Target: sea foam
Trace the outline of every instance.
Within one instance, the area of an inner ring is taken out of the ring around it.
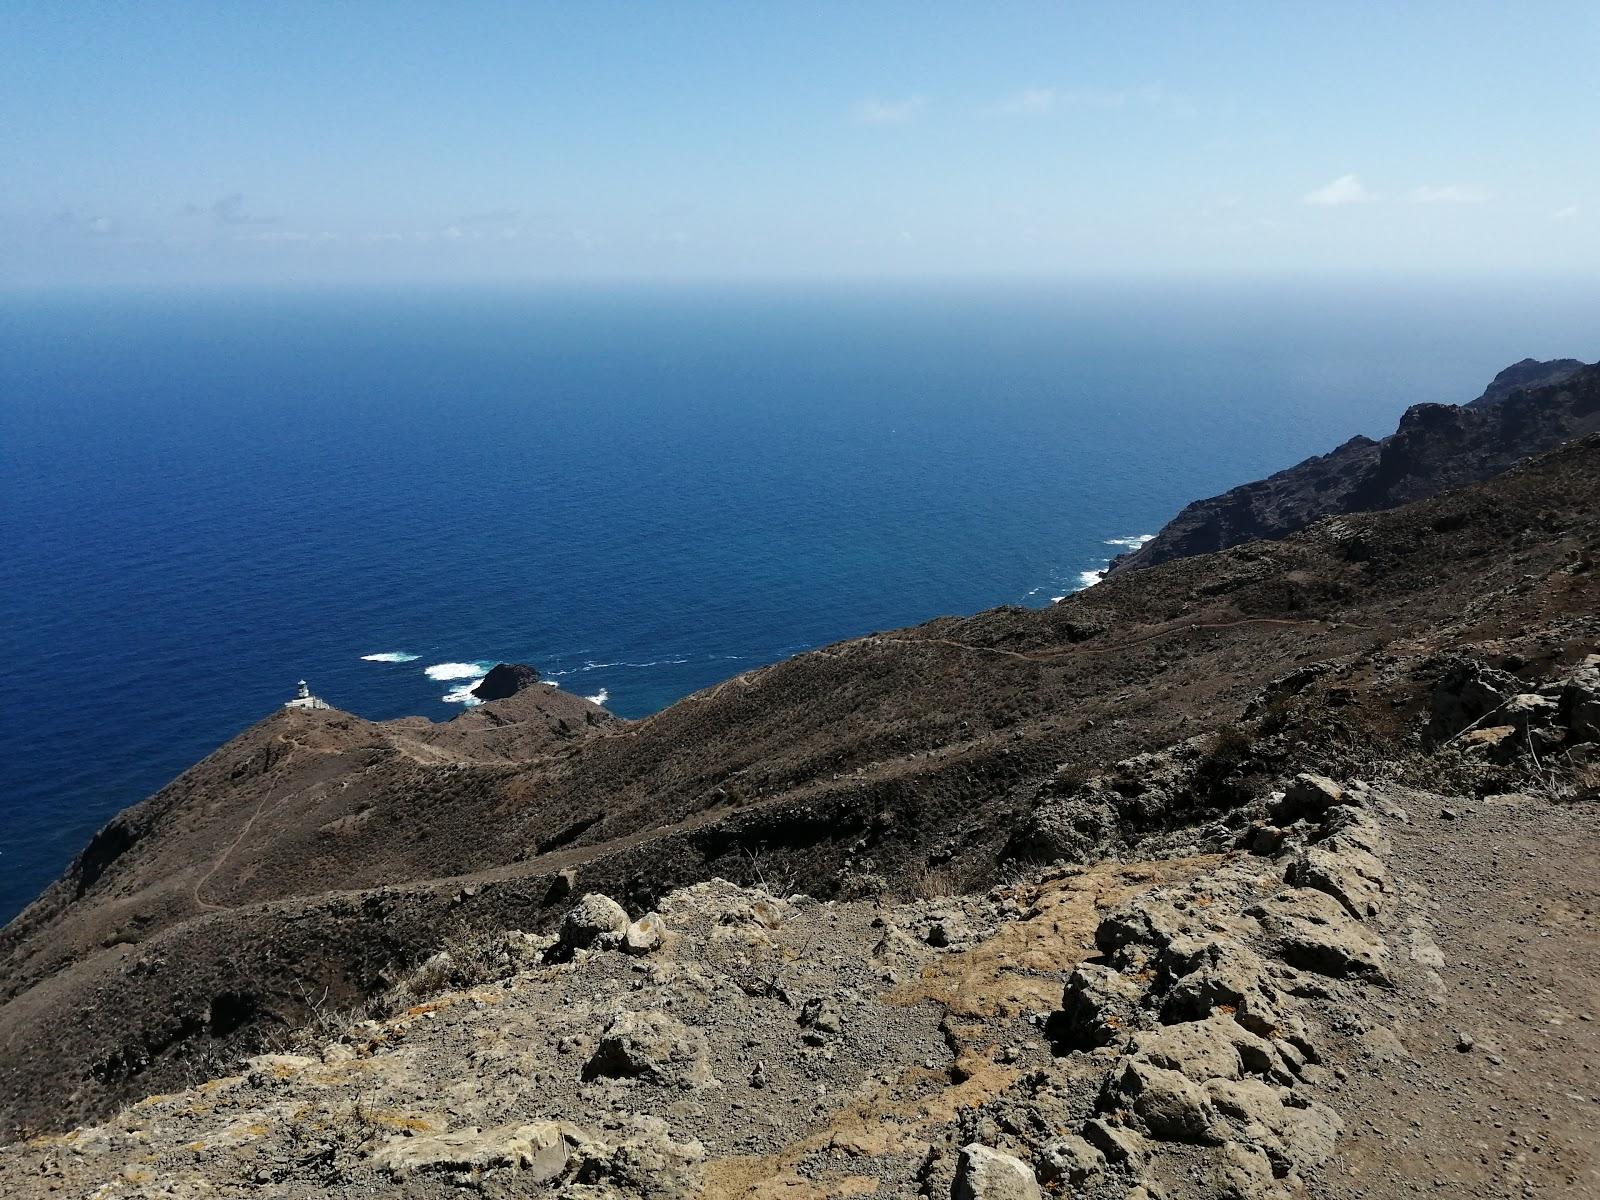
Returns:
[[[1105,539],[1103,544],[1122,547],[1131,550],[1136,550],[1155,538],[1155,534],[1141,534],[1118,538]]]
[[[444,703],[459,703],[466,707],[473,707],[482,703],[481,698],[472,694],[473,689],[482,682],[482,677],[467,680],[450,690],[440,698]]]
[[[597,705],[603,706],[609,698],[609,694],[607,690],[603,688],[597,693],[584,698],[590,702]]]
[[[448,662],[430,666],[424,669],[427,677],[437,681],[443,681],[473,678],[481,678],[486,675],[493,664],[469,662]]]
[[[385,663],[405,663],[417,660],[419,656],[415,654],[404,652],[380,652],[361,656],[362,661]]]

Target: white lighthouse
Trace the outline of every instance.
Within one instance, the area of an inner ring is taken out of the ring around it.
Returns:
[[[284,707],[289,708],[312,709],[325,709],[329,707],[325,701],[310,692],[306,681],[302,679],[298,682],[296,696],[285,703]]]

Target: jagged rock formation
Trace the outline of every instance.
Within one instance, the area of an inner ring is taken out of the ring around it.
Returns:
[[[1480,396],[1469,403],[1467,407],[1480,407],[1503,401],[1516,391],[1530,391],[1561,383],[1587,365],[1576,359],[1561,359],[1542,361],[1531,358],[1525,358],[1499,372]]]
[[[1359,435],[1330,452],[1212,498],[1192,502],[1143,547],[1115,558],[1108,569],[1109,575],[1143,568],[1176,558],[1209,553],[1252,540],[1281,538],[1327,516],[1387,509],[1490,477],[1523,459],[1600,428],[1600,368],[1565,359],[1542,363],[1528,358],[1500,373],[1481,397],[1465,406],[1420,404],[1406,410],[1395,433],[1379,442]]]

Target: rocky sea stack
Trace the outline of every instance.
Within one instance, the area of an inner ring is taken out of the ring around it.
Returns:
[[[472,689],[472,695],[483,701],[490,701],[507,699],[540,681],[540,674],[534,667],[523,664],[500,663],[491,669],[480,683]]]

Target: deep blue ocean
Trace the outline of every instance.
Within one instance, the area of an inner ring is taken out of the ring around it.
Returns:
[[[519,660],[633,718],[738,671],[840,638],[1004,603],[1042,605],[1074,588],[1127,538],[1152,532],[1184,503],[1329,449],[1355,433],[1386,434],[1409,403],[1471,399],[1499,368],[1525,355],[1600,358],[1600,287],[1330,285],[954,285],[56,293],[0,296],[0,920],[42,889],[101,823],[282,703],[302,676],[328,701],[370,718],[460,712],[446,697],[495,660]]]

